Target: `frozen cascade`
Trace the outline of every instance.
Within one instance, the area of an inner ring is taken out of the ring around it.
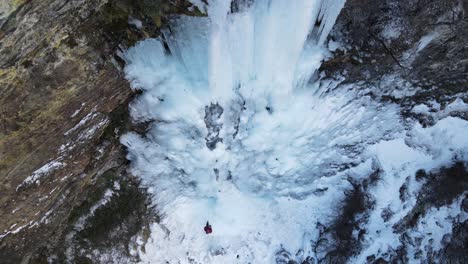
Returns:
[[[372,171],[377,154],[368,148],[382,140],[391,140],[404,134],[396,105],[378,103],[354,88],[333,90],[338,82],[326,81],[314,81],[314,75],[326,53],[322,46],[344,4],[345,0],[276,0],[238,1],[242,7],[231,13],[231,0],[212,0],[206,5],[201,1],[195,1],[198,7],[207,11],[208,18],[179,16],[173,19],[170,30],[163,34],[170,50],[165,49],[161,40],[152,39],[141,42],[127,52],[126,74],[134,89],[140,89],[144,92],[131,106],[131,114],[136,120],[152,122],[146,137],[131,133],[124,135],[121,140],[128,148],[134,174],[140,176],[154,194],[155,203],[162,216],[161,222],[152,226],[152,238],[141,258],[148,263],[273,263],[277,252],[282,249],[296,253],[295,258],[299,261],[313,253],[309,242],[317,237],[315,223],[334,217],[333,205],[343,198],[343,191],[350,186],[345,177],[352,175],[364,175]],[[213,224],[214,233],[208,236],[202,231],[207,219]],[[329,190],[319,195],[313,194],[320,189]]]

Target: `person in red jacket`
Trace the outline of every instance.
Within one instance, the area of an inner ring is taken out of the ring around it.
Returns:
[[[212,232],[212,228],[208,221],[207,220],[206,226],[205,224],[204,230],[206,234],[211,234]]]

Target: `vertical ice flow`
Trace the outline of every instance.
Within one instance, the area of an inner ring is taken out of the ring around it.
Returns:
[[[328,35],[345,1],[341,0],[326,1],[314,0],[305,1],[301,0],[281,0],[241,1],[245,6],[240,8],[239,12],[231,13],[231,0],[216,0],[210,2],[206,8],[209,15],[208,19],[181,18],[186,23],[176,23],[172,26],[176,32],[171,38],[181,45],[173,45],[170,49],[180,53],[180,47],[190,42],[193,47],[186,47],[182,52],[189,52],[188,57],[184,61],[191,72],[200,73],[199,65],[195,65],[188,61],[199,55],[200,50],[194,49],[201,43],[209,49],[205,54],[205,65],[208,69],[205,76],[209,82],[212,95],[217,100],[228,100],[239,85],[254,81],[263,87],[261,92],[265,92],[277,94],[288,94],[297,83],[305,83],[298,76],[310,77],[313,72],[320,65],[321,55],[317,50],[323,43]],[[200,30],[196,25],[205,25],[205,30]],[[208,34],[207,40],[202,40],[202,34]],[[308,42],[307,49],[303,49]]]

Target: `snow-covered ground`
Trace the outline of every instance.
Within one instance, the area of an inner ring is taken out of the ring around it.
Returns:
[[[421,187],[411,176],[419,169],[431,169],[450,164],[455,156],[468,161],[468,122],[455,117],[445,117],[432,127],[423,128],[415,121],[401,119],[397,105],[374,101],[355,85],[339,85],[340,81],[319,80],[315,74],[327,52],[323,44],[345,0],[316,1],[304,0],[255,1],[230,14],[230,0],[216,0],[205,6],[200,0],[196,3],[210,14],[208,18],[180,16],[172,21],[172,29],[164,34],[169,50],[158,40],[144,40],[128,51],[126,73],[134,88],[143,90],[143,94],[131,105],[132,116],[139,121],[151,121],[151,128],[145,137],[130,132],[120,139],[128,148],[133,173],[141,177],[152,193],[162,221],[152,226],[151,238],[141,255],[144,263],[269,263],[273,263],[277,252],[283,249],[291,253],[298,262],[314,254],[311,243],[319,237],[318,222],[325,223],[337,217],[337,206],[351,186],[347,178],[363,179],[377,169],[382,170],[382,180],[370,191],[375,199],[375,209],[369,216],[366,228],[371,234],[364,243],[365,248],[355,261],[360,264],[369,254],[375,254],[399,243],[392,227],[414,206],[415,198],[402,201],[398,198],[401,185],[407,183],[412,193]],[[383,222],[382,210],[389,208],[395,213],[389,222]],[[207,236],[202,229],[209,220],[214,232]],[[451,215],[446,208],[433,216]]]

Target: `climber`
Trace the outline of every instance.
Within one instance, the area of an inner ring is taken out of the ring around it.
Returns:
[[[212,228],[208,221],[207,220],[206,226],[204,228],[205,233],[208,234],[212,233]]]

